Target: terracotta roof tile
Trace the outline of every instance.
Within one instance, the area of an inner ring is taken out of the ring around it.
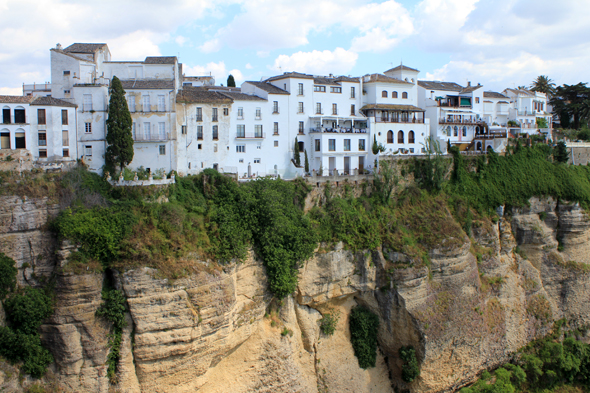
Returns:
[[[271,94],[289,94],[289,92],[266,82],[265,82],[246,81],[248,82],[245,82],[253,85]]]
[[[176,56],[160,56],[156,57],[146,57],[145,61],[143,62],[146,64],[174,64],[177,60]]]
[[[223,95],[235,101],[267,101],[267,100],[263,98],[258,96],[235,92],[219,92]]]
[[[363,76],[364,83],[368,83],[381,82],[389,83],[402,84],[413,85],[413,83],[408,82],[395,78],[387,76],[383,74],[371,74],[364,77]]]
[[[170,79],[149,79],[147,80],[121,80],[124,89],[128,89],[132,90],[139,89],[174,89],[174,81]]]
[[[64,49],[64,52],[77,53],[89,54],[93,54],[100,49],[107,45],[104,43],[75,43]]]
[[[505,98],[503,99],[509,98],[501,93],[489,91],[484,91],[483,96],[483,97],[488,98]]]
[[[29,103],[36,97],[30,96],[16,96],[4,95],[0,95],[0,103]]]
[[[418,81],[418,85],[426,89],[433,90],[439,90],[454,91],[461,92],[464,88],[456,83],[452,82],[425,81]]]
[[[54,97],[39,96],[34,99],[31,103],[31,105],[46,106],[54,106],[73,107],[77,107],[77,105],[64,100],[53,98]]]
[[[405,70],[417,72],[421,72],[419,70],[402,65],[400,65],[398,66],[393,68],[386,71],[384,72],[389,72],[399,70]]]
[[[204,88],[200,87],[186,87],[178,91],[176,98],[176,102],[183,103],[211,103],[230,104],[233,102],[232,99],[226,96],[222,93],[214,91],[210,91]]]

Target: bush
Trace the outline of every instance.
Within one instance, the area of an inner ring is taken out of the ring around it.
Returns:
[[[0,252],[0,300],[4,299],[8,293],[14,290],[16,283],[16,276],[18,271],[15,265],[15,261],[4,254]]]
[[[402,369],[402,378],[405,382],[409,383],[416,379],[420,374],[420,370],[418,360],[417,360],[414,348],[411,346],[404,346],[399,349],[399,353],[400,357],[403,362]]]
[[[365,307],[357,306],[351,310],[350,318],[349,322],[351,334],[351,342],[360,367],[364,369],[375,367],[377,351],[377,332],[379,324],[379,318]]]
[[[52,305],[51,298],[45,294],[42,290],[31,287],[26,287],[24,291],[19,293],[15,293],[5,301],[4,306],[6,311],[9,316],[11,322],[12,328],[25,334],[35,335],[43,320],[50,316],[52,312]]]
[[[319,321],[320,325],[320,329],[324,335],[333,335],[336,329],[336,326],[339,320],[339,313],[335,311],[330,311],[332,312],[325,313]]]
[[[104,302],[96,312],[97,316],[102,317],[113,323],[113,333],[109,341],[111,348],[107,360],[108,369],[107,370],[107,375],[111,383],[115,384],[117,382],[116,373],[117,367],[119,362],[120,350],[123,329],[126,325],[125,316],[125,297],[121,291],[112,289],[103,291],[102,296]]]

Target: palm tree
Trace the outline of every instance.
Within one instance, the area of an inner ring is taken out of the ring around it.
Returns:
[[[553,96],[555,92],[555,88],[556,84],[549,77],[544,75],[540,75],[532,82],[530,90],[545,93],[549,97]]]

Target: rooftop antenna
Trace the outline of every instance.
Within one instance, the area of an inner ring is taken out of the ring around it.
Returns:
[[[279,66],[278,69],[279,69],[279,73],[282,73],[282,66]]]

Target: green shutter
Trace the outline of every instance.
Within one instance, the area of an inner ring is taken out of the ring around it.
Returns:
[[[465,98],[461,97],[460,100],[460,105],[463,106],[470,106],[471,104],[470,98]]]

